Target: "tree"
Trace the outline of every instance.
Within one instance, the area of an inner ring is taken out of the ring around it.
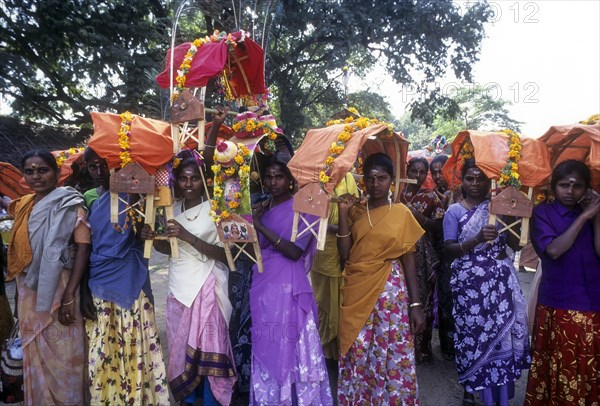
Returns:
[[[61,124],[80,124],[90,121],[89,114],[90,110],[112,111],[117,105],[119,110],[145,111],[151,105],[157,106],[158,98],[154,89],[154,79],[148,77],[147,72],[156,68],[164,56],[168,40],[165,24],[168,20],[167,9],[157,0],[137,0],[133,2],[121,0],[107,1],[81,0],[4,0],[0,10],[0,81],[2,93],[13,100],[11,106],[15,114],[23,118]]]
[[[455,93],[447,96],[449,101],[444,107],[434,112],[432,122],[429,126],[418,119],[412,119],[412,112],[405,114],[400,118],[398,128],[403,131],[411,143],[410,150],[420,149],[430,144],[433,139],[439,135],[446,137],[447,141],[451,142],[459,131],[466,130],[473,130],[492,131],[507,128],[520,132],[520,123],[509,116],[507,106],[512,105],[510,101],[498,97],[497,92],[493,89],[477,85],[471,85],[457,89]]]
[[[471,65],[476,61],[480,42],[483,37],[483,23],[490,18],[490,10],[486,2],[477,2],[462,11],[452,0],[369,1],[341,0],[332,5],[329,0],[293,1],[281,1],[282,6],[273,16],[272,29],[268,30],[267,69],[270,82],[276,90],[281,118],[289,132],[296,134],[312,125],[301,112],[315,105],[335,105],[341,97],[342,90],[339,82],[342,67],[349,64],[359,73],[383,59],[390,74],[399,83],[414,85],[424,95],[415,104],[436,102],[441,96],[425,90],[429,84],[452,68],[457,77],[471,80]]]
[[[451,97],[451,101],[456,105],[456,109],[448,110],[441,109],[433,122],[438,133],[445,131],[450,133],[444,133],[445,136],[455,135],[457,131],[466,129],[489,130],[495,130],[507,128],[511,129],[515,131],[520,131],[520,122],[509,117],[507,106],[510,106],[513,102],[500,98],[496,88],[489,88],[479,85],[460,87]]]
[[[415,102],[413,111],[424,113],[420,105],[444,103],[444,96],[425,90],[428,85],[451,69],[459,79],[469,80],[484,32],[483,25],[492,16],[487,1],[477,1],[463,8],[451,0],[339,0],[333,3],[329,0],[197,0],[190,2],[183,14],[177,43],[211,33],[214,28],[229,31],[244,28],[266,49],[266,72],[273,96],[273,110],[279,114],[280,122],[288,134],[300,138],[310,126],[321,125],[311,120],[329,109],[333,113],[342,104],[344,92],[340,80],[343,66],[350,65],[358,76],[379,60],[384,62],[391,76],[399,83],[414,86],[423,96]],[[80,123],[88,121],[89,110],[121,111],[125,109],[153,116],[160,116],[159,94],[152,75],[163,67],[166,50],[170,43],[169,30],[175,10],[172,4],[157,0],[5,0],[0,8],[0,56],[3,62],[0,72],[3,93],[10,96],[15,116],[63,123]]]

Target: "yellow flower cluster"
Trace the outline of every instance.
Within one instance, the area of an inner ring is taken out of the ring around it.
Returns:
[[[75,154],[85,151],[83,150],[85,149],[81,147],[75,148],[72,147],[67,150],[63,151],[60,152],[59,156],[56,157],[56,161],[58,168],[61,168],[66,160]]]
[[[501,131],[509,136],[508,146],[509,145],[508,159],[507,163],[501,171],[498,186],[502,187],[513,186],[519,189],[522,185],[518,171],[519,167],[518,163],[521,159],[522,144],[521,143],[519,134],[512,130],[508,129],[505,129]]]
[[[580,124],[589,125],[593,125],[600,124],[600,114],[594,114],[586,119],[579,122]]]
[[[178,98],[180,94],[185,88],[186,79],[189,72],[191,68],[191,64],[195,55],[200,47],[204,44],[211,41],[211,39],[207,37],[205,38],[199,38],[193,41],[189,49],[185,55],[181,64],[177,72],[177,76],[175,79],[176,85],[171,96],[171,102],[174,102]]]
[[[118,143],[120,150],[119,156],[121,161],[121,169],[127,165],[132,162],[129,150],[130,150],[130,145],[129,141],[130,139],[131,133],[130,133],[133,116],[130,112],[126,111],[120,115],[121,119],[121,125],[118,134]]]
[[[534,205],[537,205],[545,201],[546,199],[546,195],[543,193],[538,193],[536,196],[534,203]]]
[[[463,145],[460,152],[463,161],[467,159],[469,159],[473,158],[474,150],[474,148],[470,140],[467,140]]]
[[[223,220],[229,218],[232,213],[239,213],[243,207],[242,198],[249,193],[248,186],[248,181],[250,170],[251,151],[242,143],[237,143],[237,153],[230,166],[226,167],[218,163],[213,164],[211,168],[214,174],[214,182],[213,197],[211,201],[211,209],[209,213],[214,223],[218,224]],[[226,201],[224,195],[225,184],[227,180],[237,177],[240,181],[241,191],[234,193],[233,199]]]
[[[330,154],[325,160],[323,169],[319,172],[319,180],[322,187],[329,182],[333,169],[333,165],[337,157],[342,154],[345,149],[347,143],[351,138],[353,133],[363,129],[371,125],[380,124],[385,124],[388,130],[382,135],[385,137],[391,137],[393,133],[393,127],[391,124],[380,122],[376,119],[371,119],[367,117],[361,117],[355,118],[350,116],[343,119],[331,120],[326,123],[326,127],[337,124],[345,124],[342,130],[336,137],[336,141],[332,143],[329,149]],[[347,109],[358,116],[359,114],[355,108],[351,107]]]

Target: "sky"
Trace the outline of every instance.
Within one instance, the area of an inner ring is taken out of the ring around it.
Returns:
[[[489,0],[494,13],[493,22],[485,25],[486,37],[482,43],[479,62],[473,66],[474,82],[485,87],[495,96],[514,102],[508,109],[512,118],[522,122],[521,134],[532,137],[540,137],[553,125],[574,123],[600,112],[600,0],[579,1],[575,0],[501,1]],[[376,69],[359,84],[355,79],[350,87],[351,91],[368,84],[372,91],[376,91],[385,96],[393,108],[392,112],[398,117],[404,114],[408,96],[402,93],[402,88],[383,73],[383,69]],[[440,79],[440,88],[450,90],[457,86],[470,86],[452,78]],[[467,7],[468,1],[458,0],[459,7]]]

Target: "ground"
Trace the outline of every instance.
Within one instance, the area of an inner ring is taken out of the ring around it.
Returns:
[[[433,344],[434,360],[433,364],[417,366],[417,374],[421,406],[456,406],[462,403],[463,388],[457,382],[457,377],[454,362],[445,360],[441,354],[439,342],[435,331]],[[168,292],[167,257],[154,251],[150,264],[151,279],[155,302],[156,322],[160,329],[160,336],[165,359],[168,363],[168,350],[165,327],[165,317],[166,299]],[[516,384],[516,394],[510,405],[523,405],[527,379],[526,372]],[[533,272],[519,272],[519,277],[524,294],[528,297],[533,276]],[[13,300],[15,288],[14,283],[8,283],[6,288],[9,301],[14,304]]]

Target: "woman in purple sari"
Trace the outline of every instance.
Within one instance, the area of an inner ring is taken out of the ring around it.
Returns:
[[[463,404],[475,404],[473,394],[478,391],[482,401],[487,405],[508,405],[508,400],[514,396],[514,383],[521,375],[523,369],[527,369],[530,362],[525,300],[514,269],[512,253],[507,253],[507,247],[515,249],[518,245],[518,240],[507,233],[498,234],[496,225],[488,225],[490,179],[471,161],[466,161],[462,171],[462,187],[465,198],[461,202],[449,206],[444,219],[445,254],[453,258],[451,284],[453,295],[453,313],[456,325],[455,340],[456,362],[459,382],[465,387],[465,397]]]
[[[264,179],[265,185],[273,198],[253,206],[253,223],[259,236],[264,272],[259,273],[255,265],[253,272],[252,286],[250,290],[250,304],[252,319],[252,363],[250,400],[252,404],[289,405],[293,404],[312,405],[333,405],[328,377],[316,322],[317,318],[317,308],[308,277],[315,248],[315,240],[310,230],[298,237],[295,242],[291,241],[293,219],[292,194],[295,188],[295,182],[283,157],[276,155],[266,168]],[[298,234],[306,228],[299,225]]]

